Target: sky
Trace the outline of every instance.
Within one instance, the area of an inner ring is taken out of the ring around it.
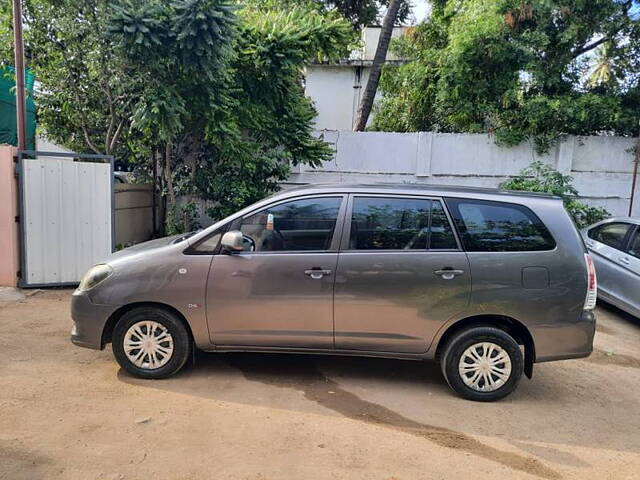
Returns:
[[[425,19],[429,11],[430,7],[428,0],[413,0],[414,7],[413,11],[417,22],[419,22]]]

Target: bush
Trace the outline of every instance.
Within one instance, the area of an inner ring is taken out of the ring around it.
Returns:
[[[198,205],[193,201],[182,204],[178,202],[168,210],[166,221],[166,235],[173,235],[190,232],[199,229],[200,225],[197,220],[197,211]]]
[[[521,171],[519,175],[507,181],[500,184],[500,188],[511,190],[548,193],[562,198],[565,206],[578,228],[585,227],[610,216],[609,212],[603,208],[590,206],[576,199],[578,192],[572,185],[573,177],[561,173],[549,165],[536,161]]]

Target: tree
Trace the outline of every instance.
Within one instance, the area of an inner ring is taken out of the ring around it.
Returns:
[[[148,4],[121,3],[114,9],[109,34],[141,78],[147,81],[134,110],[131,128],[140,132],[155,151],[161,151],[160,164],[169,205],[168,231],[179,231],[192,228],[193,202],[178,204],[178,196],[211,200],[210,214],[218,218],[263,197],[278,188],[276,183],[286,178],[290,165],[301,163],[315,165],[332,155],[326,143],[312,135],[312,122],[315,112],[302,87],[302,69],[311,57],[335,59],[346,54],[354,34],[348,23],[336,13],[323,13],[303,6],[282,10],[276,2],[246,2],[242,9],[211,0],[184,0],[183,4],[159,0]]]
[[[38,94],[38,121],[52,140],[82,152],[113,154],[124,144],[132,111],[132,101],[138,93],[138,86],[131,83],[121,59],[115,53],[112,45],[105,41],[104,33],[109,9],[107,1],[76,0],[62,0],[58,2],[50,2],[43,0],[30,0],[25,5],[25,35],[27,63],[42,86]]]
[[[396,0],[317,0],[327,8],[335,8],[353,24],[356,29],[372,25],[379,24],[383,18],[382,15],[385,9],[392,9],[391,5]],[[394,19],[394,24],[400,24],[406,21],[410,17],[412,5],[410,0],[400,0],[397,13]]]
[[[548,193],[555,195],[563,199],[565,207],[579,228],[583,228],[610,216],[609,212],[603,208],[590,206],[576,199],[578,192],[572,185],[573,177],[562,174],[549,165],[536,161],[521,171],[518,176],[501,184],[500,188],[511,190]]]
[[[572,0],[441,0],[433,2],[432,16],[398,43],[396,49],[411,60],[407,65],[386,68],[380,81],[384,97],[377,109],[373,127],[380,130],[405,131],[435,130],[449,132],[492,133],[500,144],[512,145],[531,138],[540,152],[547,150],[561,134],[607,134],[632,135],[636,133],[640,108],[640,25],[636,3],[631,0],[596,0],[587,2]],[[596,49],[603,44],[611,44],[612,76],[617,82],[590,84],[586,80]]]
[[[390,4],[384,19],[380,34],[376,51],[369,76],[358,110],[354,128],[355,131],[363,131],[366,127],[378,87],[382,67],[386,59],[388,49],[396,19],[400,6],[400,0],[391,0]]]
[[[168,209],[172,223],[178,207],[177,198],[180,193],[195,194],[196,160],[201,153],[206,127],[216,119],[223,123],[229,119],[235,102],[228,94],[230,83],[229,69],[233,52],[232,44],[235,38],[237,21],[234,6],[218,0],[180,0],[173,2],[157,1],[141,3],[126,1],[112,4],[107,29],[107,40],[115,46],[117,53],[129,67],[131,83],[139,85],[139,95],[134,101],[131,122],[132,129],[141,135],[152,154],[152,162],[159,165],[168,201]],[[177,189],[181,184],[185,185],[183,193]]]
[[[313,136],[313,123],[316,113],[311,101],[305,94],[302,80],[304,68],[311,59],[334,61],[345,57],[355,42],[355,34],[350,25],[337,13],[311,10],[304,6],[284,9],[277,1],[267,10],[256,2],[248,1],[239,13],[241,20],[236,50],[238,54],[233,64],[235,97],[239,106],[234,111],[234,121],[240,134],[231,141],[224,131],[209,136],[211,147],[218,152],[214,169],[207,169],[201,180],[203,185],[209,185],[208,189],[200,188],[201,196],[215,203],[209,212],[214,218],[219,218],[264,197],[278,188],[276,182],[284,180],[288,174],[290,165],[305,164],[315,166],[332,157],[332,151],[324,141]]]
[[[615,67],[614,60],[612,56],[612,42],[608,42],[597,47],[592,67],[588,74],[587,81],[587,85],[592,88],[600,86],[605,86],[617,81],[615,77]]]

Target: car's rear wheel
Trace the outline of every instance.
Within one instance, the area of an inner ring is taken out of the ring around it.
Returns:
[[[489,327],[473,327],[460,332],[450,339],[444,349],[441,358],[441,366],[443,374],[451,388],[464,398],[476,401],[494,401],[505,397],[515,390],[523,373],[523,355],[517,342],[506,332],[497,328]]]
[[[160,308],[150,307],[140,307],[128,311],[120,319],[113,330],[112,346],[115,357],[121,367],[131,374],[137,377],[151,379],[166,378],[178,372],[187,361],[191,353],[191,339],[188,331],[183,322],[172,312]]]

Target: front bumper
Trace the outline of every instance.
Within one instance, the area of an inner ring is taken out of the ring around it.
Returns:
[[[117,308],[112,306],[94,304],[87,292],[80,292],[76,291],[72,296],[71,305],[71,314],[73,321],[73,325],[71,333],[71,342],[79,346],[88,348],[101,350],[104,346],[102,339],[104,328],[109,318]]]

